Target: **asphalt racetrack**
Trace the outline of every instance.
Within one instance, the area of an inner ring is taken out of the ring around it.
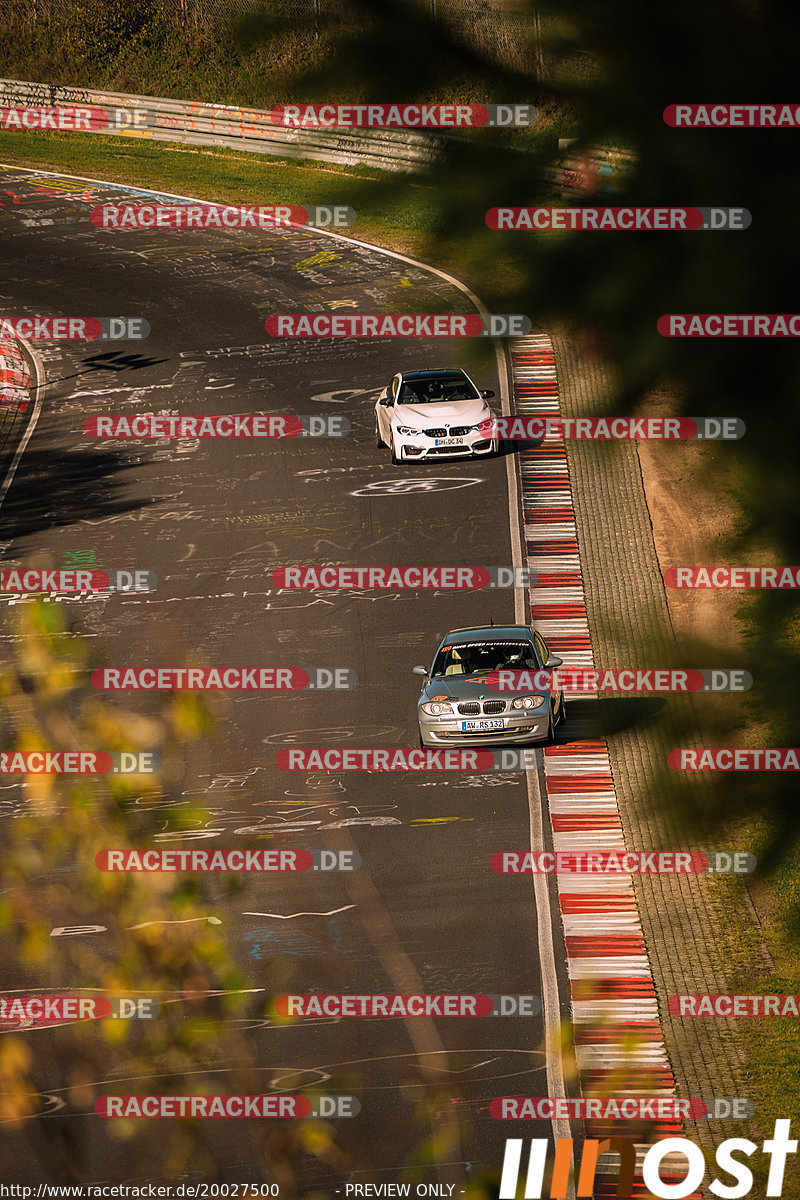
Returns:
[[[216,1091],[233,1092],[237,1070],[247,1067],[252,1090],[273,1094],[315,1086],[359,1097],[361,1115],[332,1122],[338,1153],[323,1161],[298,1143],[288,1153],[301,1189],[394,1179],[431,1137],[439,1166],[420,1168],[419,1180],[463,1189],[471,1178],[500,1170],[508,1128],[486,1111],[493,1096],[552,1095],[544,1017],[306,1020],[284,1023],[264,1015],[271,997],[285,992],[546,994],[551,1021],[566,1013],[564,963],[554,961],[552,887],[539,891],[552,911],[538,913],[531,878],[495,875],[488,865],[494,851],[545,847],[539,773],[310,773],[281,771],[275,757],[285,747],[417,747],[415,663],[426,663],[449,628],[520,619],[525,609],[513,591],[281,591],[272,585],[271,571],[290,564],[511,565],[516,492],[509,493],[509,456],[395,466],[374,441],[373,401],[397,370],[460,365],[499,397],[506,386],[491,346],[463,340],[278,339],[263,331],[270,312],[474,311],[468,297],[451,282],[410,262],[307,229],[264,231],[101,231],[88,221],[94,204],[136,199],[123,189],[6,168],[2,184],[5,309],[18,315],[144,317],[153,331],[146,341],[39,343],[47,384],[41,414],[0,512],[0,545],[6,560],[62,565],[78,552],[93,551],[96,566],[154,571],[159,584],[151,594],[63,600],[69,629],[90,641],[94,663],[107,666],[348,667],[359,677],[352,691],[234,692],[216,706],[216,728],[175,783],[148,845],[356,850],[362,867],[351,874],[244,875],[234,896],[215,878],[202,882],[218,932],[254,994],[247,1017],[236,1016],[247,1047],[245,1063],[221,1058],[212,1044],[196,1068]],[[35,1057],[43,1109],[8,1133],[2,1173],[6,1182],[52,1180],[53,1162],[75,1162],[76,1179],[170,1180],[204,1170],[166,1155],[168,1121],[152,1120],[134,1148],[90,1108],[96,1094],[145,1092],[136,1055],[74,1088],[59,1050],[60,1028],[19,1033]],[[345,438],[141,440],[94,439],[83,434],[87,417],[148,412],[199,416],[222,413],[343,415],[352,428]],[[262,1179],[268,1151],[292,1122],[207,1121],[201,1138],[220,1180]],[[89,989],[74,936],[70,978],[51,977],[47,956],[34,969],[21,965],[9,991]],[[92,944],[110,959],[123,956],[128,932],[103,918]],[[90,923],[70,891],[69,870],[53,865],[64,896],[63,927]],[[0,821],[9,823],[26,799],[26,789],[6,776],[0,787]],[[152,693],[108,693],[102,703],[153,712]],[[182,829],[181,812],[199,803],[207,810],[200,825]],[[192,1000],[162,997],[183,1019],[192,1020]],[[550,1121],[525,1123],[524,1136],[552,1137]],[[176,1079],[163,1065],[163,1092],[174,1092]]]

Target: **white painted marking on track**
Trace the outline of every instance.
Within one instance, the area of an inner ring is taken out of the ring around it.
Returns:
[[[337,909],[326,912],[299,912],[285,915],[274,913],[250,912],[245,912],[241,915],[246,915],[271,918],[283,920],[290,920],[298,917],[309,916],[327,917],[358,907],[352,904]]]
[[[126,927],[127,931],[137,930],[156,925],[175,924],[184,924],[202,922],[214,925],[221,925],[222,921],[218,917],[209,916],[197,918],[178,920],[157,920],[146,922],[130,927]]]
[[[42,409],[45,374],[39,355],[29,343],[24,342],[36,367],[37,381],[35,388],[35,394],[34,409],[22,439],[15,453],[6,476],[0,487],[0,506],[1,506],[10,487],[23,453],[36,427]],[[23,342],[25,339],[16,339]]]

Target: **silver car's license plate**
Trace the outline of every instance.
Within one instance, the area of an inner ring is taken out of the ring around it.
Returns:
[[[471,720],[463,720],[461,723],[461,728],[463,732],[472,731],[478,731],[501,730],[505,727],[502,719],[473,719]]]
[[[463,445],[463,438],[457,437],[451,438],[439,438],[435,439],[435,446],[444,446]]]

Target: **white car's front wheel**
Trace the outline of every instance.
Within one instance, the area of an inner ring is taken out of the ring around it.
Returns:
[[[383,440],[381,435],[379,425],[376,419],[375,431],[376,445],[379,448],[385,448],[386,444]]]
[[[390,434],[390,440],[391,460],[393,464],[397,464],[401,463],[402,459],[396,453],[394,436]]]

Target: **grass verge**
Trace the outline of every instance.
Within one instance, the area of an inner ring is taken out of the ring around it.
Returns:
[[[345,235],[413,256],[419,254],[435,230],[435,188],[423,182],[405,182],[399,190],[389,173],[360,167],[327,166],[305,160],[287,160],[232,150],[193,147],[114,136],[15,132],[0,132],[0,162],[112,182],[233,204],[353,205],[358,211],[358,221]]]

